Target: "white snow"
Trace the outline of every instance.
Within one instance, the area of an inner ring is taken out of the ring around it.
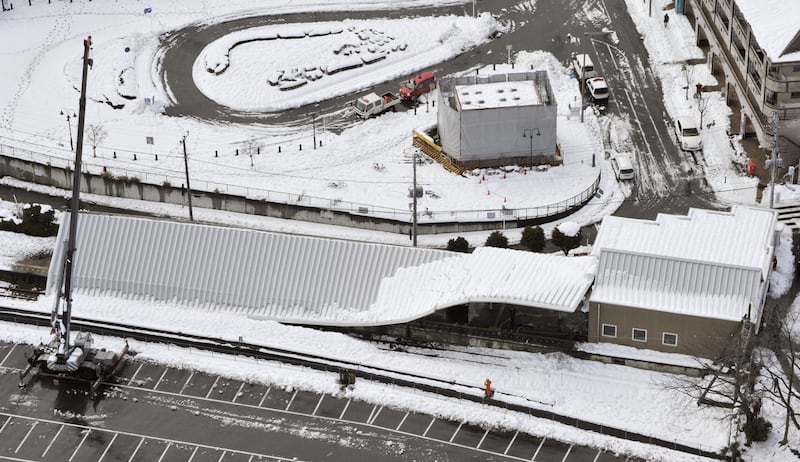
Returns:
[[[424,5],[450,5],[462,2],[431,1],[289,2],[233,0],[200,4],[187,0],[152,0],[153,14],[142,14],[142,2],[76,1],[17,5],[13,11],[0,13],[0,39],[3,43],[3,80],[12,84],[0,86],[0,131],[3,153],[56,165],[70,165],[69,133],[61,109],[77,110],[81,41],[87,35],[93,35],[95,64],[88,81],[91,100],[126,106],[116,111],[106,104],[89,103],[86,124],[102,124],[110,133],[93,158],[87,144],[84,158],[87,170],[99,173],[105,166],[115,175],[136,176],[145,182],[182,184],[183,167],[180,140],[186,131],[193,187],[279,200],[302,195],[330,203],[370,204],[407,213],[410,131],[435,122],[435,112],[389,114],[357,124],[348,123],[345,110],[317,121],[316,136],[324,144],[316,150],[309,149],[313,133],[310,122],[303,127],[216,125],[189,118],[166,118],[160,114],[171,93],[160,85],[158,35],[185,25],[245,17],[251,14],[411,8]],[[182,331],[223,336],[357,361],[365,366],[390,364],[402,370],[455,381],[454,387],[473,386],[491,376],[501,399],[540,406],[562,413],[714,451],[728,445],[730,427],[723,410],[696,407],[695,400],[663,385],[673,376],[558,356],[491,351],[498,358],[489,364],[477,364],[454,352],[438,358],[389,351],[342,335],[229,316],[222,312],[199,313],[156,303],[85,296],[77,309],[82,316],[119,320],[118,311],[108,309],[111,303],[124,308],[146,326],[174,326]],[[475,215],[475,210],[534,207],[560,201],[564,191],[579,190],[594,155],[603,153],[601,138],[607,123],[588,111],[583,126],[569,108],[581,99],[565,68],[549,53],[523,50],[515,55],[517,65],[546,70],[559,105],[558,137],[566,165],[543,172],[509,171],[505,180],[487,170],[464,179],[445,172],[435,164],[420,167],[420,181],[440,199],[424,198],[422,206],[434,217],[456,210],[460,217]],[[676,461],[703,460],[694,456],[586,432],[494,409],[361,382],[350,392],[355,398],[539,435],[631,453],[648,460]],[[673,117],[688,113],[700,120],[695,101],[685,96],[686,76],[707,86],[716,83],[704,65],[682,67],[680,60],[702,57],[686,19],[670,13],[670,26],[665,30],[659,14],[648,18],[646,2],[626,0],[629,11],[645,41],[652,62],[632,65],[653,70],[663,89],[667,110]],[[231,359],[162,345],[134,343],[141,356],[185,367],[199,365],[213,373],[332,393],[335,377],[260,362]],[[739,176],[731,165],[747,161],[730,146],[737,143],[726,135],[729,113],[719,92],[707,92],[711,105],[704,114],[702,127],[707,179],[722,200],[753,205],[757,180]],[[278,231],[408,245],[406,236],[194,209],[197,219]],[[485,39],[484,33],[497,25],[479,18],[430,18],[431,23],[454,25],[436,36],[447,40],[433,55],[389,66],[391,56],[368,66],[383,66],[387,81],[430,66],[454,54],[455,43],[475,44]],[[596,155],[603,194],[566,220],[585,226],[613,212],[625,197],[603,155]],[[186,216],[185,207],[88,195],[81,196],[93,202],[173,216]],[[3,266],[31,252],[25,248],[52,248],[52,239],[29,245],[8,233],[0,233]],[[325,35],[328,26],[287,25],[288,35],[312,35],[283,41],[334,44],[346,33]],[[315,100],[310,90],[334,78],[303,68],[306,85],[282,93],[298,95],[295,102],[281,101],[289,108]],[[792,276],[794,258],[784,239],[778,249],[778,270],[772,273],[775,286],[787,290]],[[47,331],[5,323],[0,328],[4,340],[34,343],[47,337]],[[771,441],[747,449],[752,460],[790,460],[789,450]],[[286,55],[278,68],[255,72],[259,85],[268,86],[299,65]],[[279,105],[274,98],[236,103],[236,91],[204,87],[212,95],[231,104]],[[335,92],[356,92],[376,81],[357,72]],[[577,15],[599,25],[605,23],[605,7],[597,1]],[[232,152],[254,137],[263,143],[262,154],[252,159]],[[224,46],[207,51],[199,65],[222,69]],[[417,20],[365,21],[392,32]],[[52,300],[45,298],[32,303],[4,300],[7,304],[48,311]],[[64,192],[4,178],[1,183],[66,196]],[[443,246],[453,235],[419,236],[422,246]],[[489,233],[461,233],[473,244],[481,244]],[[237,68],[237,46],[222,77]],[[99,345],[117,349],[120,339],[100,339]],[[661,12],[668,0],[653,0],[653,9]],[[538,15],[534,1],[527,1],[522,8]],[[511,241],[519,240],[520,230],[505,230]],[[319,68],[332,62],[320,59],[308,64]],[[612,130],[624,129],[627,121],[614,121]],[[658,357],[665,362],[688,359]],[[417,41],[400,39],[411,48]],[[548,233],[559,223],[545,225]],[[214,77],[205,68],[203,78]]]
[[[783,53],[793,38],[797,38],[800,31],[800,2],[789,0],[736,0],[735,4],[740,10],[745,19],[750,25],[753,35],[773,63],[778,63],[794,61],[800,61],[800,50],[784,54]]]

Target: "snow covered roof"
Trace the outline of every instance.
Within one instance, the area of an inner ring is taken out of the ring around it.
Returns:
[[[773,250],[773,232],[777,216],[773,210],[737,206],[729,212],[721,212],[693,209],[685,216],[659,214],[655,221],[641,220],[608,216],[604,218],[591,254],[599,257],[598,275],[591,298],[593,302],[614,304],[668,312],[739,321],[751,309],[760,311],[751,315],[753,320],[759,318],[764,286],[772,264]]]
[[[81,293],[158,301],[171,301],[203,310],[228,311],[254,318],[290,323],[322,325],[384,325],[406,322],[423,317],[439,309],[470,302],[508,303],[571,312],[581,303],[594,277],[596,257],[566,257],[495,248],[479,248],[472,254],[272,233],[250,230],[149,219],[81,213],[79,222],[73,282],[77,301]],[[60,229],[48,277],[48,293],[53,293],[61,271],[69,215]]]
[[[461,110],[468,110],[537,105],[542,104],[539,91],[534,81],[507,81],[469,85],[462,85],[456,86],[456,92]]]
[[[800,39],[800,3],[796,0],[736,0],[737,5],[750,26],[760,47],[765,51],[773,63],[800,61],[800,44],[797,43]]]

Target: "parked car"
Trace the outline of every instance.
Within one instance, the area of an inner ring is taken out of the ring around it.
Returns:
[[[633,165],[633,163],[630,156],[626,154],[619,154],[611,158],[611,165],[617,180],[633,180],[635,176]]]
[[[690,117],[682,116],[684,117],[678,117],[674,122],[674,128],[679,145],[682,150],[689,151],[695,151],[702,150],[702,141],[699,133],[698,124]]]
[[[415,76],[404,84],[399,90],[399,95],[402,100],[407,101],[414,101],[425,94],[436,88],[436,81],[434,73],[430,71],[425,71]]]
[[[580,81],[598,76],[591,59],[588,55],[580,54],[576,54],[572,60],[572,67]]]
[[[603,102],[607,100],[609,96],[609,90],[606,82],[603,77],[595,77],[586,80],[586,90],[590,97],[593,102]]]

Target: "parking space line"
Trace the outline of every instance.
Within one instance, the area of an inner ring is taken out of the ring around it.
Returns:
[[[406,412],[406,413],[400,422],[395,429],[397,432],[401,427],[403,423],[404,423],[407,418],[409,414],[409,412]]]
[[[44,458],[50,449],[57,438],[60,434],[64,427],[64,425],[62,424],[56,434],[51,440],[44,452],[42,453],[41,457]]]
[[[325,395],[323,394],[321,394],[320,398],[314,410],[311,415],[314,416],[316,416],[316,414],[322,402]]]
[[[595,457],[592,462],[597,462],[597,461],[601,455],[602,454],[602,450],[598,450],[598,451]]]
[[[422,436],[425,437],[436,419],[437,418],[433,417],[432,418],[430,422]]]
[[[166,454],[169,448],[170,448],[172,444],[170,441],[166,446],[158,460],[158,462],[161,462]]]
[[[564,457],[561,462],[565,462],[569,455],[573,447],[572,443],[567,450]]]
[[[371,425],[372,425],[377,418],[378,416],[381,412],[383,408],[383,406],[380,406],[372,417],[367,423]]]
[[[515,441],[519,433],[519,431],[516,431],[510,442],[507,447],[503,453],[505,455],[506,455]]]
[[[199,446],[195,446],[195,448],[192,453],[190,457],[187,462],[191,462],[195,456],[197,451],[199,448]]]
[[[91,432],[90,428],[84,433],[83,437],[78,445],[73,452],[68,461],[71,462],[85,441],[88,436]]]
[[[139,442],[136,447],[134,451],[131,455],[128,461],[128,462],[132,462],[134,458],[141,446],[145,439],[145,437],[141,437]]]
[[[205,398],[209,398],[209,397],[216,387],[220,378],[220,376],[217,376],[214,382],[210,388],[205,396]]]
[[[248,462],[252,462],[253,455],[252,457],[252,454],[248,460]]]
[[[165,367],[165,368],[162,374],[161,375],[153,388],[153,390],[156,390],[158,386],[163,379],[169,369]]]
[[[372,418],[372,417],[376,410],[378,406],[377,404],[374,404],[367,419],[365,423],[369,424]]]
[[[33,430],[37,425],[39,423],[35,420],[33,424],[31,427],[25,435],[22,440],[17,447],[14,452],[16,454],[22,446]]]
[[[259,403],[258,407],[262,407],[262,405],[271,389],[271,386],[269,386],[267,390],[266,390]]]
[[[239,397],[245,384],[244,380],[234,396],[233,400],[232,398],[232,403],[235,403],[237,398]]]
[[[223,451],[223,452],[220,456],[217,462],[221,462],[224,458],[227,453],[227,451]]]
[[[546,439],[547,438],[543,437],[536,451],[531,459],[533,462],[540,451]]]
[[[136,377],[140,371],[144,364],[145,363],[140,363],[139,367],[137,369],[128,381],[129,385],[130,384],[134,383]]]
[[[451,437],[449,441],[449,443],[452,443],[455,437],[463,426],[463,422],[461,422],[458,427],[454,433]]]
[[[98,460],[98,462],[102,462],[103,459],[106,455],[110,448],[113,444],[118,434],[116,433],[115,432],[110,442],[106,447],[104,451]]]
[[[476,449],[480,449],[481,446],[489,432],[489,430],[487,429],[484,434],[480,441],[476,447]]]
[[[189,376],[186,380],[179,392],[179,394],[183,394],[185,389],[188,385],[190,381],[193,377],[194,373],[194,371],[192,371]]]
[[[2,367],[10,356],[17,345],[16,343],[14,344],[12,344],[11,348],[8,352],[4,357],[2,361],[0,361],[0,367]]]
[[[348,400],[341,413],[339,417],[339,420],[343,420],[344,415],[349,406],[350,403],[352,399],[348,399]]]
[[[2,433],[6,427],[8,423],[11,419],[13,417],[9,416],[6,421],[0,429],[0,434],[2,434]]]
[[[285,409],[287,411],[288,411],[296,396],[298,392],[298,390],[295,390]]]

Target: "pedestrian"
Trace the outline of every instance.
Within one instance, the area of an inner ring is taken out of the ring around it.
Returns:
[[[664,18],[664,27],[666,28],[668,25],[669,21],[669,17],[668,13],[665,13]]]

